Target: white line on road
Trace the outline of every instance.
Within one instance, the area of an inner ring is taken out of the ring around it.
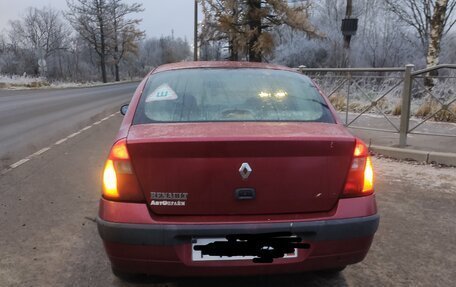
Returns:
[[[0,172],[0,175],[3,175],[12,170],[20,166],[34,158],[38,156],[43,154],[48,151],[53,147],[57,146],[78,135],[82,133],[83,132],[88,130],[94,126],[99,124],[113,117],[120,112],[116,112],[96,122],[91,125],[87,126],[76,132],[71,134],[68,136],[55,142],[55,143],[50,146],[43,148],[40,150],[12,164],[8,167]]]
[[[68,136],[67,139],[73,138],[74,137],[80,134],[80,131],[76,132]]]
[[[54,143],[54,145],[59,145],[66,141],[67,139],[68,138],[63,138],[65,139],[62,139]]]
[[[38,151],[31,155],[32,156],[36,156],[40,155],[49,150],[50,150],[50,147],[45,147],[47,148],[44,148]]]
[[[29,161],[31,159],[29,158],[26,158],[22,159],[15,163],[10,166],[11,169],[17,168],[19,166]]]

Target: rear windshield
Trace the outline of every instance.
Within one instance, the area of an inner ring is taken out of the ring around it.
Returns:
[[[306,77],[297,73],[266,69],[184,69],[153,74],[148,81],[135,114],[134,124],[158,123],[163,122],[169,123],[192,122],[235,122],[239,121],[264,122],[298,121],[309,122],[322,122],[335,123],[327,105],[311,81]]]

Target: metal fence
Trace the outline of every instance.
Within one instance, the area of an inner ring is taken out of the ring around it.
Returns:
[[[399,134],[399,146],[407,146],[407,136],[411,134],[456,137],[456,133],[449,132],[445,133],[436,132],[431,128],[423,129],[424,125],[434,119],[443,112],[456,119],[456,69],[456,65],[440,65],[432,68],[420,70],[414,70],[414,65],[397,68],[311,68],[299,67],[300,71],[315,80],[340,112],[344,112],[344,121],[346,126],[361,129],[395,133]],[[377,114],[379,117],[375,120],[367,121],[367,115]],[[432,109],[423,113],[423,105]],[[412,112],[412,103],[417,111]],[[379,125],[380,119],[386,123]],[[418,117],[419,112],[424,115]]]

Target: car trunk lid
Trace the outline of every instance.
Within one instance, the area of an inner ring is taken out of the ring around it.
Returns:
[[[331,210],[335,205],[343,188],[352,157],[355,139],[344,127],[336,124],[314,123],[186,123],[184,124],[152,124],[132,126],[127,139],[127,143],[134,170],[153,213],[164,215],[238,215],[300,213],[319,212]],[[245,179],[247,165],[252,172]]]

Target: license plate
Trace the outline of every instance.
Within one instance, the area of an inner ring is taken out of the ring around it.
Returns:
[[[214,242],[227,241],[227,238],[194,238],[192,242],[192,261],[224,261],[247,260],[252,260],[256,257],[252,256],[217,256],[203,255],[201,251],[194,250],[194,246],[199,245],[206,245]],[[293,253],[285,254],[283,258],[296,258],[298,254],[296,248]]]

